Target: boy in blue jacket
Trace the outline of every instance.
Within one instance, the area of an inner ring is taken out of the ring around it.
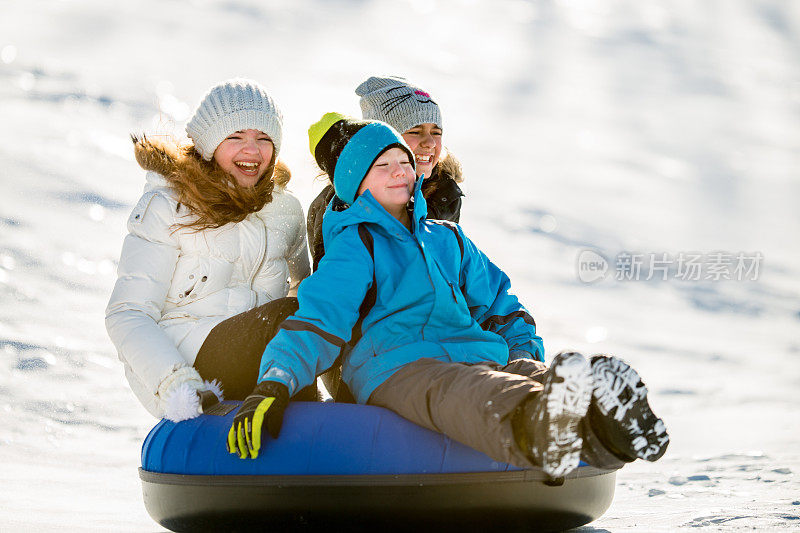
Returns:
[[[663,454],[669,441],[663,423],[650,411],[644,386],[635,371],[618,359],[600,355],[591,363],[578,353],[559,353],[548,368],[544,366],[544,348],[531,316],[510,291],[510,280],[463,233],[459,225],[426,219],[426,206],[416,177],[412,152],[394,129],[379,121],[359,121],[330,112],[309,129],[310,147],[319,166],[332,177],[338,201],[331,202],[322,220],[326,253],[316,272],[299,286],[299,310],[285,321],[264,352],[257,386],[236,414],[228,439],[228,450],[245,458],[259,455],[264,425],[273,437],[277,437],[290,394],[310,384],[342,355],[342,376],[359,402],[385,407],[422,426],[443,433],[498,460],[522,467],[540,466],[551,477],[562,477],[577,466],[581,456],[595,466],[618,467],[637,458],[655,460]]]

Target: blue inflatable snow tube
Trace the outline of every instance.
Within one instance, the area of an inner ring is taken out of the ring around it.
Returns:
[[[219,415],[205,415],[178,423],[162,420],[151,431],[143,443],[141,476],[146,509],[159,524],[176,531],[268,527],[272,530],[338,523],[338,527],[350,529],[396,529],[436,524],[438,530],[472,527],[483,520],[508,528],[562,529],[587,523],[606,511],[613,497],[615,473],[583,465],[555,484],[539,470],[524,470],[494,460],[439,433],[424,429],[385,409],[357,404],[290,402],[279,439],[267,439],[257,460],[242,460],[226,451],[227,434],[239,402],[224,402],[215,407]]]
[[[158,423],[145,440],[142,451],[142,468],[151,472],[198,475],[328,475],[429,474],[520,470],[514,466],[494,461],[488,457],[443,435],[410,423],[391,411],[378,407],[353,404],[291,402],[287,409],[280,437],[276,441],[268,437],[257,460],[242,460],[226,451],[226,440],[235,410],[224,416],[203,416],[176,424],[165,419]]]

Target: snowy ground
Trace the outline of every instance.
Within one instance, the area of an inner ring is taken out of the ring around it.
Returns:
[[[466,173],[463,227],[515,279],[515,288],[534,313],[550,354],[567,347],[620,354],[641,370],[673,438],[668,454],[656,464],[635,464],[622,470],[613,507],[584,531],[672,530],[699,527],[708,530],[796,530],[800,525],[800,215],[800,5],[781,1],[398,1],[130,1],[0,1],[0,470],[0,531],[157,531],[142,505],[137,471],[141,441],[154,422],[130,394],[103,325],[103,310],[111,288],[127,216],[144,183],[127,138],[129,132],[179,133],[188,114],[210,84],[240,74],[270,86],[286,117],[283,156],[294,171],[292,188],[306,206],[320,187],[307,150],[306,127],[326,110],[359,113],[354,87],[370,73],[396,73],[420,81],[443,107],[447,144],[462,161]],[[704,278],[716,252],[763,254],[757,281],[676,279],[679,254],[701,253]],[[616,281],[615,258],[621,253],[669,255],[672,269],[649,280]],[[611,262],[605,280],[586,284],[578,278],[578,254],[592,248]]]

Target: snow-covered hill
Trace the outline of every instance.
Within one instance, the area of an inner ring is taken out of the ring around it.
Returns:
[[[550,355],[566,347],[619,354],[640,369],[672,434],[671,448],[660,463],[632,465],[621,471],[615,503],[588,531],[671,530],[683,528],[793,530],[800,519],[800,419],[800,113],[800,5],[782,1],[603,1],[347,0],[128,2],[34,0],[0,3],[0,468],[0,531],[157,531],[143,508],[137,471],[141,441],[154,422],[130,394],[103,325],[103,311],[113,283],[126,218],[144,183],[127,138],[130,132],[178,133],[204,91],[215,82],[241,74],[268,85],[286,116],[283,155],[295,174],[290,186],[306,207],[321,186],[307,149],[306,127],[327,110],[359,113],[354,87],[370,74],[402,74],[425,86],[444,109],[445,143],[462,161],[466,176],[463,227],[510,274],[516,291],[532,310]],[[579,254],[588,248],[608,260],[606,279],[586,284],[578,277]],[[759,259],[757,280],[714,280],[714,267],[735,276],[735,258]],[[645,261],[640,280],[616,280],[631,271],[617,270],[624,251]],[[703,271],[697,281],[678,262],[698,253]],[[651,253],[668,269],[649,269]]]

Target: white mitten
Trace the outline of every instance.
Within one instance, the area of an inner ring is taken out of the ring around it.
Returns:
[[[223,397],[220,383],[216,380],[210,382],[204,381],[196,370],[190,366],[184,366],[176,369],[162,381],[158,389],[159,402],[164,418],[176,422],[197,417],[202,411],[198,392],[207,390],[213,392],[221,401]]]

